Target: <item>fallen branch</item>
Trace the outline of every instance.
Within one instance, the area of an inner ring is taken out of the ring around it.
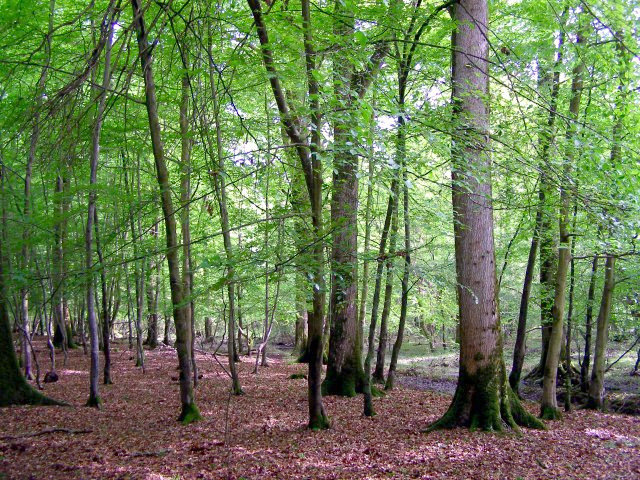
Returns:
[[[130,454],[128,455],[133,458],[138,457],[163,457],[170,453],[173,453],[173,450],[169,449],[163,449],[158,451],[142,452],[134,452]]]
[[[625,356],[631,351],[640,340],[640,336],[638,336],[634,342],[617,360],[612,363],[605,369],[605,373],[609,372],[609,370]]]
[[[15,439],[33,437],[40,436],[53,433],[81,434],[90,433],[94,430],[85,429],[81,429],[77,430],[64,428],[54,427],[55,428],[50,428],[37,432],[18,435],[12,436],[6,436],[0,437],[0,439],[5,440],[11,440]]]

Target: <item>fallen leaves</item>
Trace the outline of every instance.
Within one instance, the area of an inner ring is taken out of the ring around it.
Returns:
[[[570,412],[562,422],[550,422],[548,431],[525,430],[523,435],[473,433],[460,429],[423,434],[419,431],[446,411],[451,397],[436,392],[399,388],[375,401],[378,415],[372,419],[362,416],[362,398],[325,397],[325,406],[334,428],[317,433],[307,430],[306,381],[290,379],[291,375],[301,372],[302,366],[271,358],[272,367],[252,376],[253,362],[245,359],[239,368],[245,396],[229,398],[229,381],[209,354],[198,357],[202,378],[195,397],[205,420],[185,427],[175,421],[179,411],[178,385],[170,379],[177,363],[175,352],[167,349],[147,352],[147,374],[134,367],[126,349],[113,353],[113,385],[99,387],[105,405],[101,411],[83,407],[88,391],[88,360],[79,349],[71,352],[67,370],[59,370],[60,381],[47,385],[46,394],[71,403],[75,407],[13,407],[0,410],[0,473],[11,479],[177,479],[355,479],[404,478],[439,479],[522,479],[571,478],[607,479],[640,478],[640,418],[586,411]]]

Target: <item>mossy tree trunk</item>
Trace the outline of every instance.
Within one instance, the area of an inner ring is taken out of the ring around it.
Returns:
[[[488,151],[489,113],[487,104],[489,47],[487,38],[488,8],[486,0],[462,0],[453,5],[453,16],[458,27],[452,36],[452,70],[454,117],[454,135],[452,147],[452,192],[454,216],[455,249],[460,326],[460,367],[457,388],[449,410],[430,429],[464,426],[486,430],[502,430],[504,424],[516,429],[518,425],[542,427],[537,419],[526,412],[509,386],[504,365],[500,322],[497,301],[490,163]]]

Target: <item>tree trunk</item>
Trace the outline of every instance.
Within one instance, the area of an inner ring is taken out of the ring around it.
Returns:
[[[213,103],[216,140],[216,146],[217,164],[213,164],[213,181],[219,208],[223,237],[224,248],[228,264],[226,274],[227,278],[228,306],[228,321],[227,344],[229,367],[232,380],[232,390],[234,395],[243,395],[236,366],[236,358],[234,340],[236,331],[235,318],[235,271],[228,210],[224,154],[222,140],[222,131],[220,121],[220,103],[216,83],[215,67],[212,63],[212,34],[210,30],[208,47],[210,60],[209,69],[209,77]]]
[[[364,399],[364,416],[371,416],[375,415],[372,403],[371,372],[371,365],[374,353],[375,345],[375,334],[378,316],[382,275],[384,267],[384,257],[387,239],[390,228],[393,211],[393,192],[397,195],[398,187],[398,178],[394,177],[391,188],[392,194],[389,198],[379,247],[379,253],[377,258],[376,279],[374,288],[368,337],[368,342],[367,351],[364,364],[364,383],[363,387]]]
[[[309,429],[324,429],[329,427],[329,420],[324,410],[321,391],[322,361],[322,348],[323,344],[322,333],[325,297],[323,237],[322,204],[322,163],[318,155],[320,140],[319,86],[315,77],[316,69],[316,55],[312,39],[309,0],[301,0],[301,9],[303,28],[305,60],[309,94],[311,140],[310,144],[303,140],[300,134],[299,126],[290,111],[278,74],[269,42],[268,34],[259,0],[247,0],[253,15],[260,44],[263,62],[269,77],[270,85],[286,132],[298,155],[309,195],[313,228],[313,257],[310,275],[313,283],[313,312],[309,319],[308,332],[309,371],[308,380],[309,415]]]
[[[151,50],[149,45],[144,21],[138,0],[132,0],[133,17],[137,36],[141,65],[144,81],[147,112],[156,170],[157,180],[161,191],[162,207],[166,232],[167,250],[166,254],[169,272],[172,304],[177,339],[176,343],[180,372],[180,388],[181,412],[178,419],[185,424],[202,418],[195,403],[192,374],[191,345],[191,334],[190,319],[183,305],[182,279],[180,274],[179,249],[175,216],[170,187],[168,168],[165,161],[157,105],[155,84],[153,79]]]
[[[399,130],[398,134],[400,141],[399,149],[403,153],[399,155],[403,160],[400,164],[403,168],[403,208],[404,230],[404,268],[402,280],[402,287],[401,308],[397,335],[394,343],[386,382],[385,386],[385,390],[392,390],[394,386],[395,373],[398,359],[403,340],[404,332],[406,321],[408,303],[409,287],[409,278],[411,266],[411,245],[410,228],[409,205],[409,191],[405,155],[406,143],[403,125],[404,125],[404,115],[399,118]]]
[[[484,430],[503,430],[503,423],[515,429],[519,425],[541,427],[540,421],[526,412],[508,384],[502,353],[502,340],[497,300],[495,255],[493,229],[490,160],[488,152],[489,113],[487,104],[488,82],[488,8],[486,0],[462,0],[453,6],[457,29],[452,36],[452,65],[454,132],[452,151],[452,174],[455,246],[460,326],[460,366],[457,388],[451,405],[443,417],[431,425],[430,429],[460,426],[478,427]]]
[[[103,254],[100,240],[99,227],[99,220],[97,208],[94,208],[94,218],[95,240],[96,250],[100,264],[101,304],[102,336],[103,353],[104,357],[103,376],[103,381],[105,385],[112,384],[111,373],[110,336],[110,317],[108,305],[107,280]]]
[[[179,39],[183,72],[181,79],[181,98],[179,111],[181,144],[181,153],[180,164],[181,172],[180,195],[181,214],[180,218],[182,237],[182,276],[183,296],[185,303],[185,315],[189,317],[191,333],[191,358],[194,388],[198,383],[198,371],[195,353],[195,303],[192,292],[193,285],[193,278],[190,226],[191,180],[191,156],[192,142],[189,125],[189,100],[191,87],[189,74],[190,68],[187,37],[187,26]]]
[[[43,395],[30,386],[21,372],[13,345],[11,327],[7,306],[7,295],[6,286],[8,278],[4,275],[7,270],[4,248],[7,244],[6,240],[7,218],[4,187],[6,178],[6,169],[3,164],[0,170],[0,195],[2,211],[2,232],[0,232],[0,364],[0,408],[12,405],[59,405],[61,404]]]
[[[113,1],[103,20],[101,31],[101,37],[106,34],[106,44],[102,87],[98,89],[97,108],[92,135],[92,146],[90,160],[90,186],[88,204],[87,224],[85,234],[85,254],[86,268],[89,273],[87,277],[87,314],[89,329],[91,352],[90,383],[90,391],[87,406],[99,408],[101,404],[98,387],[99,365],[99,347],[98,328],[95,307],[95,296],[93,276],[93,240],[94,222],[96,218],[96,201],[97,171],[100,149],[100,139],[106,100],[106,93],[109,87],[110,79],[110,65],[113,31],[113,20],[111,10],[113,6]],[[108,21],[108,26],[104,26]]]
[[[158,345],[158,310],[157,305],[159,289],[158,280],[160,267],[159,260],[154,256],[150,256],[148,260],[147,273],[145,276],[146,284],[145,288],[146,292],[147,308],[148,314],[147,337],[143,344],[148,345],[150,349],[155,349]],[[152,227],[151,234],[157,241],[158,237],[158,228],[157,223]]]
[[[592,262],[592,266],[588,290],[587,297],[585,320],[585,339],[584,356],[581,365],[581,391],[587,393],[589,389],[589,377],[591,354],[592,328],[593,308],[595,293],[596,274],[599,260],[597,255],[594,255]]]
[[[549,337],[547,357],[546,356],[543,378],[543,388],[541,404],[541,417],[547,419],[559,418],[560,414],[557,404],[556,392],[558,367],[560,360],[563,336],[564,313],[566,297],[566,283],[571,254],[570,249],[571,239],[568,226],[571,201],[571,174],[575,160],[575,152],[574,139],[576,132],[575,122],[577,121],[580,111],[580,103],[583,85],[582,75],[584,68],[583,60],[579,60],[573,71],[573,78],[571,88],[570,112],[571,122],[567,130],[567,149],[563,165],[563,176],[560,182],[560,198],[561,202],[558,221],[559,231],[558,265],[556,274],[555,289],[552,310],[553,323]],[[578,32],[576,44],[579,49],[583,42],[582,32]]]
[[[605,371],[606,349],[608,338],[609,321],[610,317],[614,287],[615,287],[615,256],[608,255],[605,262],[605,280],[599,313],[597,319],[596,341],[594,355],[594,361],[589,390],[587,407],[594,409],[602,409],[604,406],[604,377]]]
[[[540,204],[536,214],[535,225],[528,257],[519,309],[518,324],[513,356],[513,362],[509,380],[510,386],[516,395],[519,391],[520,379],[526,351],[526,333],[528,309],[536,257],[539,242],[540,224],[542,217],[542,207]]]
[[[393,292],[394,262],[396,251],[396,245],[398,233],[398,215],[399,189],[392,193],[393,201],[389,249],[386,258],[386,278],[385,293],[380,325],[379,342],[377,352],[376,366],[372,376],[373,382],[384,383],[384,374],[385,362],[388,334],[388,319],[390,315]]]
[[[350,59],[349,47],[343,46],[336,55],[333,63],[334,79],[334,93],[340,104],[344,106],[339,118],[334,121],[333,130],[334,153],[332,198],[331,203],[331,224],[333,229],[331,259],[331,322],[327,371],[323,387],[324,394],[352,396],[362,391],[363,375],[361,360],[361,347],[358,343],[357,300],[357,247],[358,163],[357,156],[350,145],[356,144],[358,140],[352,137],[352,112],[354,108],[352,97],[354,89],[354,67]],[[334,25],[334,34],[342,39],[346,39],[353,35],[355,18],[352,11],[336,0],[335,7],[336,21]]]

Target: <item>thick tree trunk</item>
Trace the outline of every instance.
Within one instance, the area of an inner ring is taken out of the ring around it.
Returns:
[[[608,254],[605,264],[605,280],[599,313],[597,319],[596,341],[594,353],[594,361],[589,390],[587,407],[594,409],[602,409],[604,406],[604,381],[606,354],[606,347],[608,339],[608,333],[613,294],[615,283],[615,256]]]
[[[363,371],[361,361],[361,346],[358,341],[357,303],[357,219],[358,197],[358,159],[351,146],[358,142],[352,135],[352,124],[354,68],[350,58],[349,50],[345,45],[337,54],[333,63],[334,79],[334,94],[344,108],[339,118],[334,121],[333,132],[334,152],[332,197],[331,202],[331,224],[333,229],[331,259],[331,322],[327,371],[323,387],[324,394],[352,396],[362,391],[363,381]],[[353,34],[355,19],[352,12],[337,0],[335,9],[336,19],[334,34],[344,39],[348,38]]]
[[[486,96],[488,92],[488,8],[486,0],[462,0],[454,4],[454,19],[458,27],[452,37],[453,62],[452,69],[454,116],[454,139],[452,149],[452,173],[455,244],[460,326],[460,368],[457,388],[451,405],[442,418],[431,425],[430,429],[460,426],[478,427],[484,430],[502,430],[505,423],[512,428],[522,425],[540,427],[540,423],[523,408],[508,385],[502,352],[502,340],[496,292],[496,274],[491,195],[490,159],[488,153],[489,114]]]
[[[169,272],[171,296],[176,333],[176,343],[180,372],[180,388],[181,412],[179,418],[181,422],[186,424],[201,418],[195,402],[192,374],[191,345],[191,332],[190,319],[183,305],[182,279],[180,274],[179,249],[175,216],[171,194],[168,169],[165,160],[158,114],[155,84],[153,79],[151,50],[149,45],[144,21],[138,0],[131,0],[142,71],[144,80],[146,104],[158,184],[161,190],[162,207],[166,232],[167,250],[166,254]]]

